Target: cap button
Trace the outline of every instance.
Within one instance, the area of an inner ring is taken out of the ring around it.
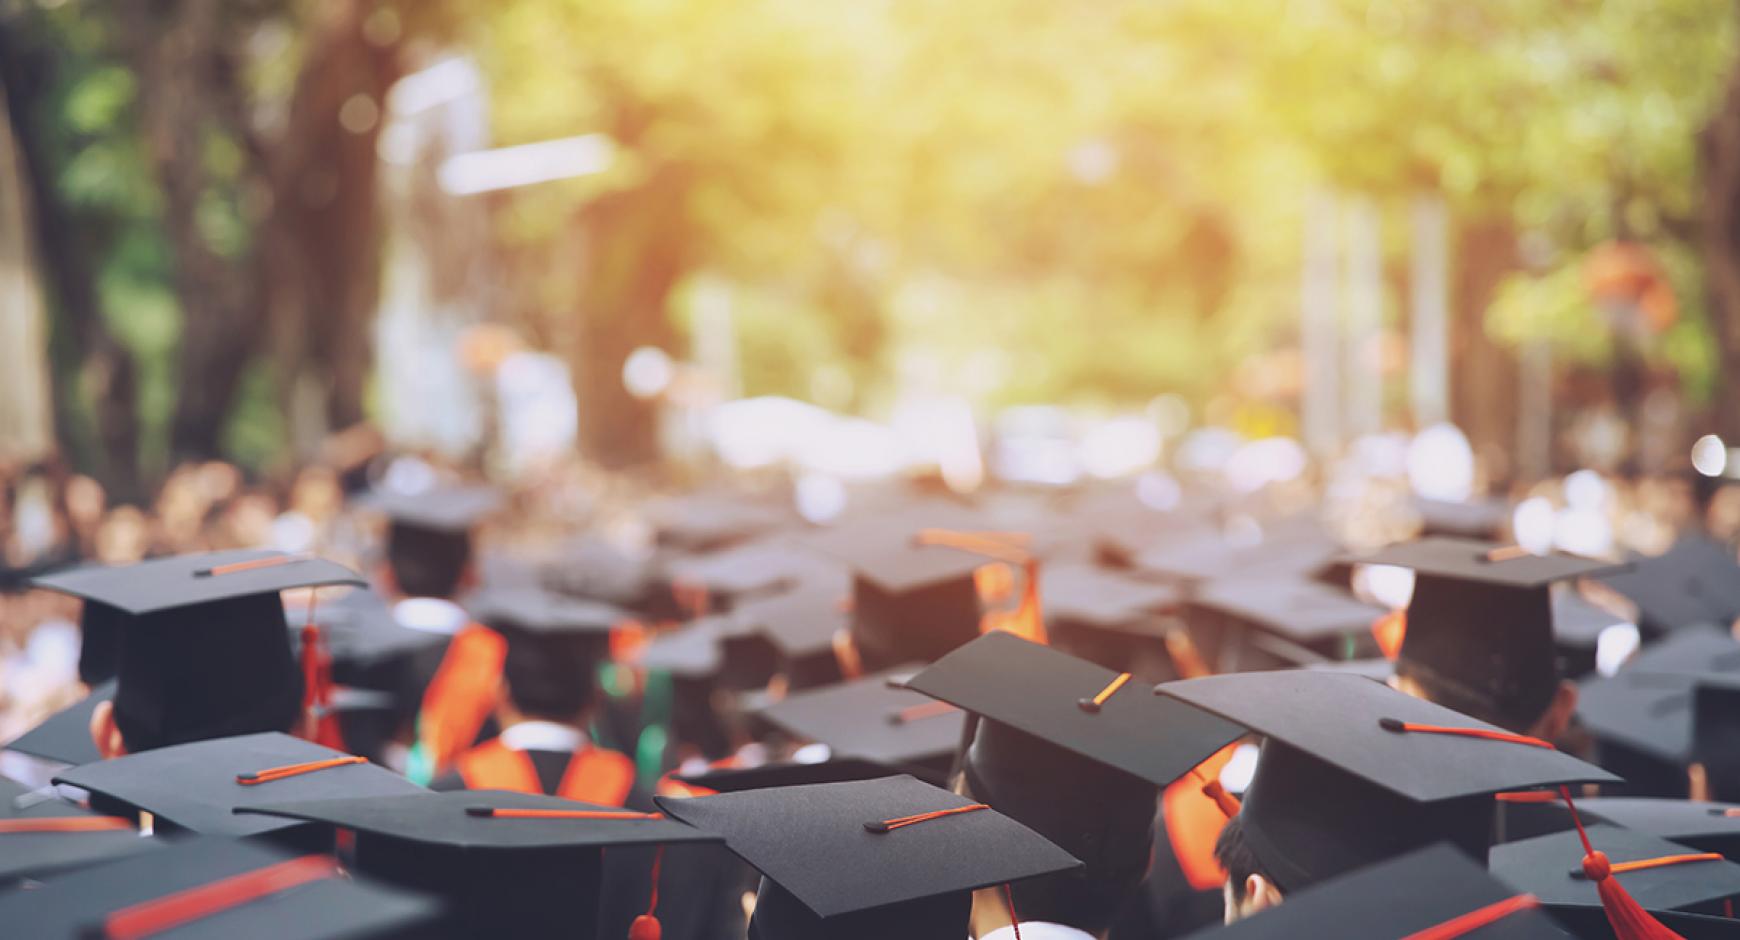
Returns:
[[[1599,882],[1609,877],[1611,873],[1611,866],[1607,856],[1602,851],[1595,851],[1584,857],[1582,865],[1585,876],[1593,881]]]
[[[1083,711],[1090,714],[1096,714],[1100,712],[1102,707],[1100,703],[1090,698],[1082,698],[1077,701],[1078,707]]]

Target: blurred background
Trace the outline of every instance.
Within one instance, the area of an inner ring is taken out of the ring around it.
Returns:
[[[1258,5],[1206,0],[519,0],[495,5],[436,0],[0,0],[0,450],[6,562],[17,566],[54,551],[115,560],[193,544],[306,543],[284,512],[329,513],[333,483],[382,452],[406,453],[528,486],[628,478],[687,484],[725,474],[781,473],[807,515],[827,515],[857,481],[920,470],[962,493],[995,481],[1044,486],[1211,465],[1251,488],[1303,478],[1325,493],[1340,461],[1409,479],[1419,495],[1452,500],[1537,497],[1535,519],[1578,508],[1560,481],[1677,479],[1698,441],[1705,475],[1723,477],[1740,430],[1740,89],[1734,5],[1716,0],[1298,0]],[[1144,492],[1176,499],[1167,477]]]

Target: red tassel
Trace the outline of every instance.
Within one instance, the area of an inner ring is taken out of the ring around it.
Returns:
[[[1567,788],[1562,786],[1559,791],[1571,811],[1577,832],[1586,852],[1582,865],[1585,876],[1595,882],[1605,913],[1617,940],[1683,940],[1685,939],[1656,920],[1636,902],[1612,875],[1612,866],[1605,854],[1592,848]]]

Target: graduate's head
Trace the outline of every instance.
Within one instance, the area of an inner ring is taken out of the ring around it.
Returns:
[[[84,597],[110,619],[117,686],[113,701],[99,704],[92,713],[91,735],[104,757],[237,734],[290,730],[302,715],[302,674],[293,656],[280,590],[328,584],[363,584],[355,572],[328,561],[265,551],[231,551],[178,556],[126,566],[76,569],[37,579],[38,586]]]
[[[438,487],[412,492],[385,489],[369,494],[364,503],[385,513],[389,521],[384,551],[389,574],[396,592],[408,597],[455,598],[466,590],[473,573],[473,530],[481,520],[500,504],[500,495],[488,487]]]
[[[1223,893],[1225,905],[1225,922],[1229,924],[1280,905],[1286,892],[1273,875],[1266,871],[1246,840],[1242,817],[1235,815],[1223,827],[1214,847],[1215,860],[1226,872]]]
[[[626,614],[608,605],[571,599],[535,588],[484,590],[467,605],[473,617],[501,634],[508,641],[502,670],[506,703],[518,717],[570,724],[582,724],[595,699],[599,665],[608,659],[610,631]]]

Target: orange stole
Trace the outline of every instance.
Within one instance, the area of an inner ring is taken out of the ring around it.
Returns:
[[[1219,889],[1225,880],[1225,873],[1214,856],[1214,845],[1228,818],[1215,799],[1202,792],[1202,780],[1194,773],[1189,773],[1163,790],[1162,818],[1172,850],[1189,885],[1196,890]],[[1196,768],[1209,780],[1216,780],[1237,746],[1235,742],[1215,754]]]
[[[453,636],[436,673],[425,692],[418,721],[419,742],[438,774],[449,770],[461,753],[471,747],[496,705],[507,648],[506,640],[494,630],[472,623]]]
[[[629,795],[635,780],[635,769],[632,761],[623,754],[602,748],[588,747],[571,756],[555,796],[605,806],[622,807]],[[468,789],[494,789],[539,794],[544,792],[529,754],[509,748],[496,738],[464,753],[457,759],[457,768]]]

